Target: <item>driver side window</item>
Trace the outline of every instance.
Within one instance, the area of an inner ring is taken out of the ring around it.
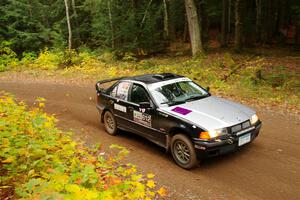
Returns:
[[[135,104],[140,104],[142,102],[150,102],[150,100],[147,92],[142,86],[135,84],[134,83],[131,90],[130,101],[130,102],[137,103]]]

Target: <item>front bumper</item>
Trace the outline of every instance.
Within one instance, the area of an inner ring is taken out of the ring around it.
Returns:
[[[207,157],[211,157],[220,155],[232,152],[238,149],[243,146],[239,146],[238,143],[240,137],[250,133],[251,134],[250,143],[259,135],[259,132],[262,125],[263,124],[259,121],[254,127],[254,129],[244,132],[241,134],[237,136],[238,135],[231,135],[225,139],[221,139],[213,141],[206,141],[194,140],[194,146],[197,153],[197,157],[200,159]]]

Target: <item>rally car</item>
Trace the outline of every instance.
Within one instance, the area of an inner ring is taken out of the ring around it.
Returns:
[[[211,95],[209,91],[186,77],[169,73],[161,74],[150,74],[106,80],[97,82],[96,86],[97,98],[97,108],[100,114],[100,120],[104,125],[106,132],[111,135],[116,135],[120,129],[135,133],[144,137],[164,148],[171,151],[174,161],[182,168],[189,169],[197,165],[198,161],[206,157],[219,155],[233,151],[246,144],[254,140],[258,135],[262,124],[255,112],[251,109],[243,105]]]

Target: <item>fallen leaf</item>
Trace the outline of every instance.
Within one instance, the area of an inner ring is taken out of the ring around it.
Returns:
[[[147,178],[152,179],[150,178],[154,178],[155,175],[151,173],[148,173],[147,176]]]
[[[157,193],[162,197],[168,196],[167,195],[167,190],[163,187],[161,187],[158,191],[157,189]]]
[[[155,187],[155,182],[153,180],[149,180],[146,185],[148,186],[146,187],[153,188]]]

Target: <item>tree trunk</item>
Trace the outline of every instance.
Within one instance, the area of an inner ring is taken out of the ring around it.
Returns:
[[[115,43],[114,30],[114,26],[112,16],[111,1],[112,0],[108,0],[107,2],[109,18],[110,25],[111,31],[111,48],[115,48]]]
[[[77,14],[75,0],[72,0],[72,7],[74,18],[76,28],[75,31],[77,38],[77,39],[80,43],[80,33],[78,29],[79,29],[78,19],[78,15]],[[77,44],[74,45],[78,45],[78,41]]]
[[[136,0],[131,0],[131,5],[132,11],[133,17],[134,15],[135,26],[137,26],[137,16],[136,18],[137,14],[137,4]]]
[[[205,46],[205,44],[209,43],[209,21],[208,12],[207,14],[208,7],[206,3],[206,0],[200,0],[198,4],[199,21],[200,25],[201,35],[202,46]]]
[[[68,0],[64,0],[65,4],[65,8],[67,21],[68,31],[68,50],[70,51],[72,48],[72,35],[71,26],[69,14]]]
[[[262,25],[262,17],[261,19],[262,15],[261,17],[262,13],[261,14],[262,10],[262,6],[261,4],[262,4],[261,0],[256,0],[256,42],[259,43],[261,42],[261,37],[262,31],[261,33]]]
[[[149,10],[153,0],[149,0],[148,4],[144,13],[142,20],[140,24],[140,29],[142,29],[147,17],[148,13]],[[142,30],[139,31],[141,32],[137,35],[136,36],[135,41],[134,39],[134,43],[136,43],[138,39],[139,35],[140,35]]]
[[[194,0],[185,0],[185,5],[187,17],[188,24],[189,30],[190,40],[192,51],[193,58],[194,57],[200,55],[204,52],[203,51],[201,39],[201,32],[199,22],[198,14],[197,13],[197,9]]]
[[[75,18],[77,17],[76,7],[75,2],[75,0],[72,0],[72,7]]]
[[[300,50],[300,22],[298,22],[300,21],[296,22],[296,30],[295,39],[295,43],[298,49],[299,48]]]
[[[221,33],[221,47],[227,47],[228,37],[228,8],[229,4],[228,0],[222,0],[222,16]]]
[[[231,32],[231,7],[232,3],[231,5],[231,0],[229,0],[228,5],[228,34],[232,33]],[[229,38],[228,39],[229,41]]]
[[[169,37],[169,17],[168,8],[166,0],[163,0],[164,14],[164,39],[170,38]]]
[[[242,45],[242,21],[241,16],[242,0],[236,0],[235,3],[235,34],[234,47],[237,52],[241,51]]]
[[[144,13],[144,15],[141,22],[140,27],[142,28],[145,22],[149,9],[152,3],[152,0],[149,0],[148,4]]]
[[[174,14],[172,12],[172,4],[174,4],[174,0],[168,0],[166,1],[167,5],[168,17],[169,17],[168,24],[168,28],[169,38],[171,42],[172,42],[176,40],[176,32],[175,27]]]

